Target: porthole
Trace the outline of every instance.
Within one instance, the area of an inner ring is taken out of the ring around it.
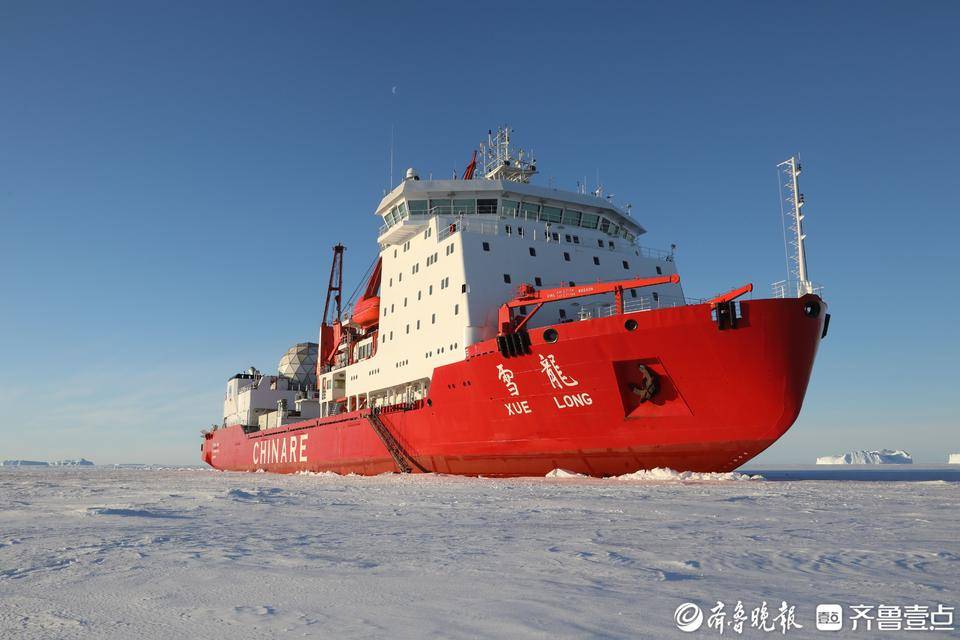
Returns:
[[[550,328],[544,331],[543,336],[545,342],[552,343],[556,342],[558,339],[558,333],[556,329]]]
[[[814,318],[818,317],[821,311],[821,306],[816,300],[812,300],[804,304],[803,311],[805,315],[809,317]]]
[[[638,325],[637,321],[634,319],[628,319],[624,324],[626,331],[633,331],[637,329]]]

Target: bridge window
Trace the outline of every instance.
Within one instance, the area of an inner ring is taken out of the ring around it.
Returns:
[[[429,202],[431,214],[440,215],[450,215],[452,212],[452,199],[431,199]]]
[[[479,199],[476,201],[477,211],[478,214],[497,214],[497,199]]]
[[[599,216],[595,214],[583,213],[581,217],[581,227],[589,229],[596,229],[598,225]]]
[[[453,202],[453,213],[458,215],[461,214],[471,215],[476,213],[476,201],[473,199],[455,199]]]
[[[539,215],[540,205],[536,203],[524,202],[521,205],[521,216],[527,219],[537,220]]]
[[[579,226],[581,218],[581,212],[567,209],[563,211],[562,220],[563,224],[573,226]]]
[[[428,200],[413,200],[407,202],[411,214],[426,214],[428,211]]]
[[[562,218],[561,213],[561,209],[557,207],[545,206],[542,207],[540,220],[547,222],[560,223]]]
[[[502,200],[502,213],[507,217],[517,217],[519,209],[519,202],[512,200]]]

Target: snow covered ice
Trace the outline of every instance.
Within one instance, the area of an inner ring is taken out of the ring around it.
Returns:
[[[902,450],[883,449],[870,451],[863,450],[850,452],[837,456],[828,456],[818,457],[816,461],[817,465],[834,464],[912,464],[913,460],[911,454]]]
[[[502,480],[433,476],[340,477],[332,474],[278,475],[226,473],[192,469],[34,468],[0,469],[0,638],[272,638],[276,637],[621,638],[697,637],[677,632],[672,615],[681,602],[791,603],[804,627],[790,637],[815,637],[814,610],[819,602],[960,605],[959,485],[955,482],[770,481],[710,473],[687,476],[666,471],[610,480],[570,477]]]

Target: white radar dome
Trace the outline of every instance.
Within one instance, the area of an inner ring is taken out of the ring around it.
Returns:
[[[280,360],[278,367],[278,373],[295,381],[300,384],[316,387],[317,383],[316,370],[318,359],[318,344],[310,342],[296,344],[289,349]]]

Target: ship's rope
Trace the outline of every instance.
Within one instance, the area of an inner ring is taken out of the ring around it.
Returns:
[[[356,301],[356,298],[362,288],[365,287],[368,280],[376,264],[378,258],[376,256],[368,267],[364,274],[359,281],[356,287],[351,294],[344,305],[344,308],[350,309]]]

